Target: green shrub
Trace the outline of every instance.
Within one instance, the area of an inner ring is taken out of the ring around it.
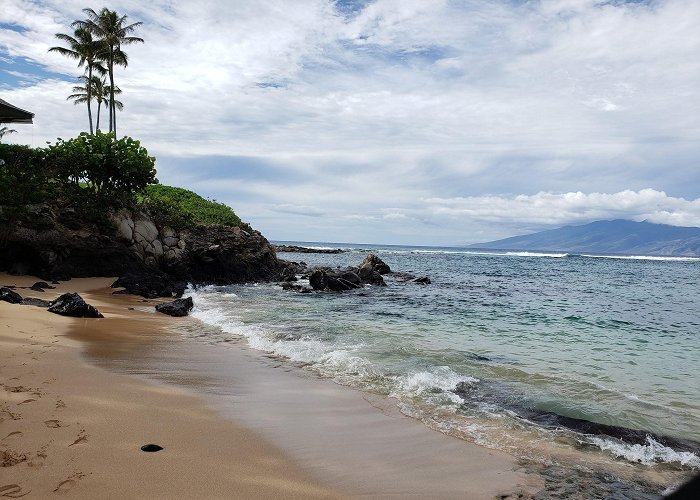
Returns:
[[[0,144],[0,205],[11,206],[39,203],[46,201],[56,184],[52,179],[52,173],[47,170],[44,161],[44,150],[21,145]]]
[[[95,198],[108,206],[121,206],[132,200],[134,195],[145,188],[148,184],[157,183],[155,166],[155,158],[149,156],[147,150],[140,145],[139,141],[126,137],[117,140],[114,135],[97,131],[94,135],[82,133],[76,138],[65,141],[59,138],[54,145],[50,145],[46,151],[46,162],[60,179],[67,181],[77,188],[86,188],[96,195]],[[73,189],[74,194],[79,192]]]
[[[208,200],[191,191],[175,187],[160,185],[151,185],[146,187],[140,200],[143,204],[147,206],[156,220],[163,224],[183,227],[214,224],[228,226],[242,226],[247,227],[234,212],[231,208],[222,203]]]

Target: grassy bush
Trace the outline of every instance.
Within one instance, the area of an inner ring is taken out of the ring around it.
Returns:
[[[0,144],[0,205],[13,206],[40,203],[51,197],[56,186],[52,173],[46,168],[44,160],[44,150],[21,145]]]
[[[247,227],[230,207],[222,203],[208,200],[191,191],[175,187],[160,185],[151,185],[146,187],[140,198],[141,202],[148,207],[152,214],[160,223],[180,227],[187,227],[195,225],[207,225],[214,224],[228,226],[240,226]]]

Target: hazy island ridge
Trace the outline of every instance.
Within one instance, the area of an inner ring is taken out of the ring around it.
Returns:
[[[468,248],[521,251],[548,251],[605,254],[688,257],[700,257],[700,228],[675,226],[651,223],[647,221],[638,222],[627,220],[617,219],[597,221],[582,225],[572,225],[536,233],[469,245]]]

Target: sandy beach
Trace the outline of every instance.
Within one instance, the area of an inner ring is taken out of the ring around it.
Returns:
[[[153,301],[146,303],[139,297],[111,294],[110,279],[73,279],[43,293],[17,287],[21,296],[51,299],[66,291],[78,292],[105,315],[104,319],[73,319],[52,314],[39,307],[0,302],[0,373],[4,392],[0,412],[0,449],[3,458],[0,496],[38,498],[64,495],[76,498],[340,498],[345,496],[369,498],[512,498],[537,492],[542,485],[540,478],[517,471],[515,458],[431,431],[417,421],[387,411],[381,404],[354,391],[326,382],[293,377],[272,380],[278,393],[274,398],[252,398],[258,389],[245,379],[268,380],[241,360],[234,379],[248,384],[238,397],[236,411],[220,411],[209,397],[194,397],[193,392],[104,369],[87,360],[127,358],[138,351],[142,359],[157,360],[162,342],[178,341],[168,327],[195,319],[176,319],[152,312]],[[29,286],[38,279],[0,274],[0,285]],[[182,386],[195,389],[200,385],[185,373],[172,375]],[[150,442],[165,447],[158,453],[142,453],[140,447]],[[260,384],[259,393],[272,393]],[[310,407],[318,417],[311,421]]]
[[[126,319],[127,304],[140,300],[133,297],[112,297],[84,292],[107,287],[112,279],[74,279],[44,293],[16,289],[21,295],[49,299],[65,291],[77,291],[105,315],[103,320],[75,319],[58,316],[38,307],[0,302],[0,369],[3,391],[0,412],[0,448],[2,455],[0,497],[49,498],[57,494],[76,498],[340,498],[337,494],[313,481],[279,450],[254,433],[219,416],[197,399],[175,390],[91,366],[81,359],[82,344],[67,336],[71,329],[93,322],[104,335],[124,335],[122,328],[139,323],[141,328],[161,330],[171,319],[166,316],[129,311],[132,317]],[[38,280],[31,278],[0,275],[1,285],[28,286]],[[146,443],[160,444],[165,450],[155,453],[144,453],[139,448]]]

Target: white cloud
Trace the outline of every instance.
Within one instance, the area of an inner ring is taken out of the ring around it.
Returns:
[[[645,189],[638,191],[627,190],[615,193],[584,193],[580,192],[558,193],[540,192],[534,195],[520,195],[512,197],[492,196],[481,196],[449,199],[433,198],[424,200],[427,211],[436,216],[487,222],[505,222],[528,225],[553,226],[579,222],[583,223],[595,220],[619,218],[677,225],[700,226],[700,198],[692,200],[668,196],[665,192],[652,189]]]

